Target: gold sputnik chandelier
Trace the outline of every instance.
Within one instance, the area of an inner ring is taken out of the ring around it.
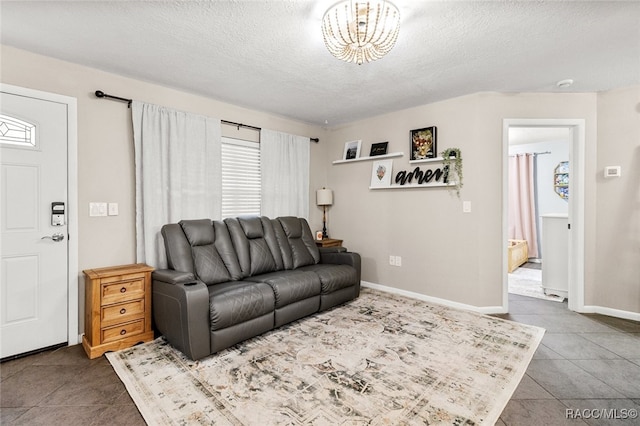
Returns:
[[[398,8],[389,1],[379,0],[360,1],[354,0],[346,0],[338,3],[327,10],[322,20],[322,30],[325,44],[330,53],[337,58],[349,62],[354,62],[360,65],[365,61],[370,62],[382,58],[394,47],[398,36],[400,24],[400,16]]]

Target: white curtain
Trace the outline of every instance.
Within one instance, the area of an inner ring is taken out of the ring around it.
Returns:
[[[273,218],[280,216],[294,216],[308,218],[309,210],[309,183],[310,141],[308,137],[296,136],[270,130],[262,129],[260,145],[261,149],[262,198],[261,215]]]
[[[159,268],[167,268],[163,239],[159,231],[163,225],[186,219],[198,219],[202,218],[219,219],[221,214],[221,167],[220,163],[221,137],[220,120],[135,101],[132,105],[132,113],[135,153],[136,185],[136,217],[137,261]]]
[[[509,157],[509,184],[508,237],[510,239],[526,240],[528,245],[528,256],[531,258],[537,258],[539,254],[537,239],[535,187],[534,170],[535,172],[535,156],[532,154],[521,154]]]

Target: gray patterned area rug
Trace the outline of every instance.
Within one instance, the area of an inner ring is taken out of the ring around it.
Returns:
[[[147,423],[151,425],[213,424],[218,425],[382,425],[442,424],[455,425],[494,424],[520,381],[544,333],[543,329],[364,288],[359,298],[347,304],[293,323],[196,362],[189,360],[162,339],[106,355],[125,385]]]

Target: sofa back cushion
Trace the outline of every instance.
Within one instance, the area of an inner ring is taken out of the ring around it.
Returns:
[[[189,272],[193,273],[195,272],[190,244],[187,239],[182,228],[179,224],[174,223],[164,225],[161,229],[161,233],[163,237],[167,261],[167,267],[176,271]]]
[[[223,221],[227,226],[235,249],[243,277],[255,276],[259,274],[271,272],[283,269],[282,259],[271,221],[265,217],[239,217],[237,218],[228,218]]]
[[[273,223],[282,256],[285,269],[295,269],[300,267],[319,263],[320,259],[319,249],[316,245],[308,223],[305,218],[291,217],[280,217],[273,220]]]
[[[200,280],[209,285],[241,279],[241,271],[228,231],[223,222],[206,219],[199,220],[184,220],[179,223],[190,246],[193,265],[193,271]]]

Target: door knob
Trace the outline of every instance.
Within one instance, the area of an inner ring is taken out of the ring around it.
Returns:
[[[45,236],[40,239],[50,239],[54,241],[55,242],[59,242],[63,240],[64,239],[64,235],[61,233],[56,233],[50,236]]]

